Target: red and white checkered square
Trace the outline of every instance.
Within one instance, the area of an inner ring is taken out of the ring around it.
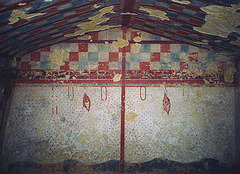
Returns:
[[[142,71],[146,71],[150,70],[150,62],[140,62],[140,70]]]
[[[109,62],[118,62],[119,58],[119,53],[117,52],[109,52]]]
[[[88,43],[79,43],[78,46],[79,52],[88,52]]]
[[[163,53],[170,53],[170,44],[161,44],[160,47],[160,51]]]
[[[79,53],[77,52],[69,52],[69,61],[79,61]]]
[[[109,62],[98,62],[98,70],[109,70]]]
[[[32,52],[30,55],[30,60],[33,61],[40,61],[40,52],[38,51],[36,52]]]
[[[151,60],[149,61],[154,62],[160,62],[160,53],[158,52],[153,53],[155,52],[151,53],[150,58]]]

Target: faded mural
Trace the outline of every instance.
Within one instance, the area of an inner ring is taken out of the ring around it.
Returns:
[[[119,160],[120,156],[121,88],[123,78],[122,73],[122,60],[125,59],[125,79],[126,85],[125,96],[125,163],[143,163],[156,158],[184,163],[189,163],[206,158],[218,160],[222,163],[230,164],[233,159],[234,121],[235,108],[234,93],[234,74],[236,70],[233,60],[225,55],[212,52],[191,46],[178,43],[173,43],[169,40],[137,30],[128,29],[126,33],[120,28],[95,33],[74,39],[72,42],[57,44],[31,53],[23,57],[21,61],[17,83],[14,93],[4,140],[3,153],[8,154],[10,162],[29,161],[40,164],[53,163],[60,163],[65,160],[75,160],[86,165],[93,165],[113,160]],[[158,43],[152,41],[163,41]]]

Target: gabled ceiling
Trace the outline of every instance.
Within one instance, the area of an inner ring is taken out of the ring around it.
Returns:
[[[196,46],[219,52],[224,52],[238,58],[240,54],[240,0],[0,0],[0,54],[11,57],[15,56],[20,57],[28,53],[43,47],[66,41],[78,36],[90,33],[117,27],[124,27],[133,28],[159,35],[179,42]]]

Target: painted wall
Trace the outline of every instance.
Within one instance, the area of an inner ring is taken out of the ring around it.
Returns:
[[[52,87],[47,85],[41,86],[35,86],[21,85],[16,87],[13,99],[10,116],[5,137],[4,152],[9,154],[12,162],[23,161],[33,161],[39,163],[57,163],[69,159],[74,159],[87,164],[104,162],[113,159],[119,159],[120,117],[120,87],[107,87],[107,94],[108,96],[107,101],[101,101],[101,91],[100,87],[70,87],[70,93],[74,88],[74,97],[68,95],[68,87],[64,86]],[[167,88],[167,94],[171,101],[171,110],[169,116],[163,109],[162,102],[165,88],[161,87],[147,87],[147,92],[146,100],[142,101],[139,94],[139,88],[135,87],[128,87],[126,91],[126,146],[125,153],[127,162],[131,163],[148,161],[154,158],[164,158],[175,161],[186,162],[190,162],[199,160],[203,158],[213,158],[228,163],[232,161],[232,157],[234,133],[234,88],[208,87],[171,87]],[[82,100],[84,92],[90,97],[91,103],[91,107],[89,112],[83,107]]]
[[[24,161],[32,161],[38,163],[56,163],[69,159],[76,160],[85,164],[99,163],[115,159],[119,161],[120,147],[121,81],[114,81],[114,76],[121,71],[122,48],[118,48],[113,42],[122,37],[122,29],[114,29],[75,39],[85,41],[81,43],[64,43],[45,48],[27,55],[22,59],[16,88],[14,92],[10,114],[5,135],[3,152],[8,154],[11,162]],[[233,158],[234,129],[235,123],[235,108],[233,80],[235,70],[233,61],[224,54],[218,54],[183,44],[158,44],[151,41],[170,41],[165,39],[139,31],[129,29],[126,38],[131,43],[126,46],[126,80],[127,84],[126,91],[126,134],[125,159],[127,163],[136,163],[145,162],[157,158],[167,159],[182,162],[190,162],[199,160],[203,158],[212,158],[227,163],[231,163]],[[164,92],[169,97],[171,104],[169,115],[163,108],[163,102]],[[83,98],[85,92],[91,100],[91,105],[89,113],[83,105]],[[140,86],[146,86],[146,100],[144,91],[140,92]],[[105,97],[105,85],[107,89],[107,101]],[[134,45],[140,43],[139,51]]]

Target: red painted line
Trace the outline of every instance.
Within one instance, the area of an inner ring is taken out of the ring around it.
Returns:
[[[62,84],[94,84],[97,86],[110,86],[108,85],[106,84],[112,84],[111,86],[120,86],[122,81],[118,82],[114,82],[112,79],[106,80],[102,79],[86,80],[24,80],[18,79],[20,80],[16,80],[16,84],[22,83],[29,84],[48,84],[52,83],[57,85],[57,84],[61,85]],[[142,86],[150,86],[153,84],[161,84],[159,85],[166,84],[193,84],[191,85],[198,84],[205,84],[204,80],[202,79],[191,79],[187,80],[171,79],[125,79],[125,85],[128,84],[138,84]],[[237,84],[235,83],[229,83],[217,81],[213,81],[216,83],[209,84],[207,85],[220,86],[218,85],[229,86],[233,86]]]
[[[120,149],[120,172],[123,173],[124,173],[125,169],[125,164],[124,166],[125,161],[124,157],[125,153],[125,120],[125,76],[126,66],[125,68],[126,60],[126,47],[123,47],[122,58],[122,79],[121,98],[121,132]],[[123,39],[126,39],[126,28],[123,28]]]
[[[56,115],[58,115],[58,107],[56,105]]]
[[[100,84],[105,84],[106,87],[106,84],[122,84],[119,82],[115,82],[111,79],[107,80],[104,79],[100,80],[102,79],[90,80],[51,80],[53,79],[49,80],[24,80],[18,79],[20,80],[16,80],[16,83],[47,83],[64,84],[70,84],[72,83],[77,84],[88,83],[97,84],[95,85]]]

